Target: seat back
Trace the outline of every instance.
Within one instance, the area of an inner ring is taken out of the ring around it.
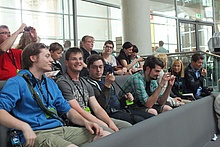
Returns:
[[[117,94],[121,91],[120,87],[122,87],[127,79],[131,76],[129,75],[124,75],[122,76],[115,76],[115,80],[117,83],[117,85],[114,81],[112,84],[114,86],[116,94],[119,95]]]
[[[1,125],[0,126],[0,147],[8,147],[9,145],[9,134],[8,136],[9,132],[9,129]],[[0,81],[0,91],[2,89],[6,82],[7,81]]]
[[[175,146],[186,147],[201,146],[205,145],[209,141],[210,141],[213,135],[217,133],[217,123],[213,107],[214,95],[209,96],[204,98],[190,103],[159,115],[143,121],[136,124],[131,127],[127,128],[96,141],[89,144],[84,145],[83,147],[103,147],[101,146],[110,147],[120,147],[124,146],[129,147],[137,146],[144,147],[144,146],[159,147],[165,146],[166,147],[177,147]]]
[[[2,89],[6,82],[7,81],[0,81],[0,91]]]

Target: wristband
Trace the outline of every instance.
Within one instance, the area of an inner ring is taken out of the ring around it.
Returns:
[[[163,84],[159,84],[159,85],[161,88],[165,87],[161,85]]]

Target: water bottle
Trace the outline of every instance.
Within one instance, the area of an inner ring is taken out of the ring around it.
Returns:
[[[20,139],[16,131],[17,130],[15,130],[11,131],[11,135],[10,133],[12,147],[22,147],[22,145],[20,141]]]

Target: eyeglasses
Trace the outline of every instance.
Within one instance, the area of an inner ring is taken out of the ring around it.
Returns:
[[[11,33],[9,32],[0,32],[0,34],[6,35]]]
[[[113,49],[113,47],[109,46],[105,46],[105,48]]]
[[[89,43],[94,43],[96,41],[85,41]]]
[[[78,58],[74,57],[73,58],[69,58],[69,60],[74,61],[78,61],[76,60],[82,61],[83,59],[83,57]]]

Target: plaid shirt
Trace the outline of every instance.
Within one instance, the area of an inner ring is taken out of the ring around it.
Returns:
[[[130,76],[127,80],[122,87],[122,88],[126,93],[131,92],[134,97],[134,100],[135,102],[140,101],[141,103],[141,104],[145,105],[146,102],[149,97],[148,93],[146,91],[146,80],[143,72],[139,72],[135,74]],[[157,81],[155,80],[151,80],[150,83],[150,91],[153,93],[156,89],[158,86]],[[119,93],[119,97],[120,97],[125,94],[121,91]]]

